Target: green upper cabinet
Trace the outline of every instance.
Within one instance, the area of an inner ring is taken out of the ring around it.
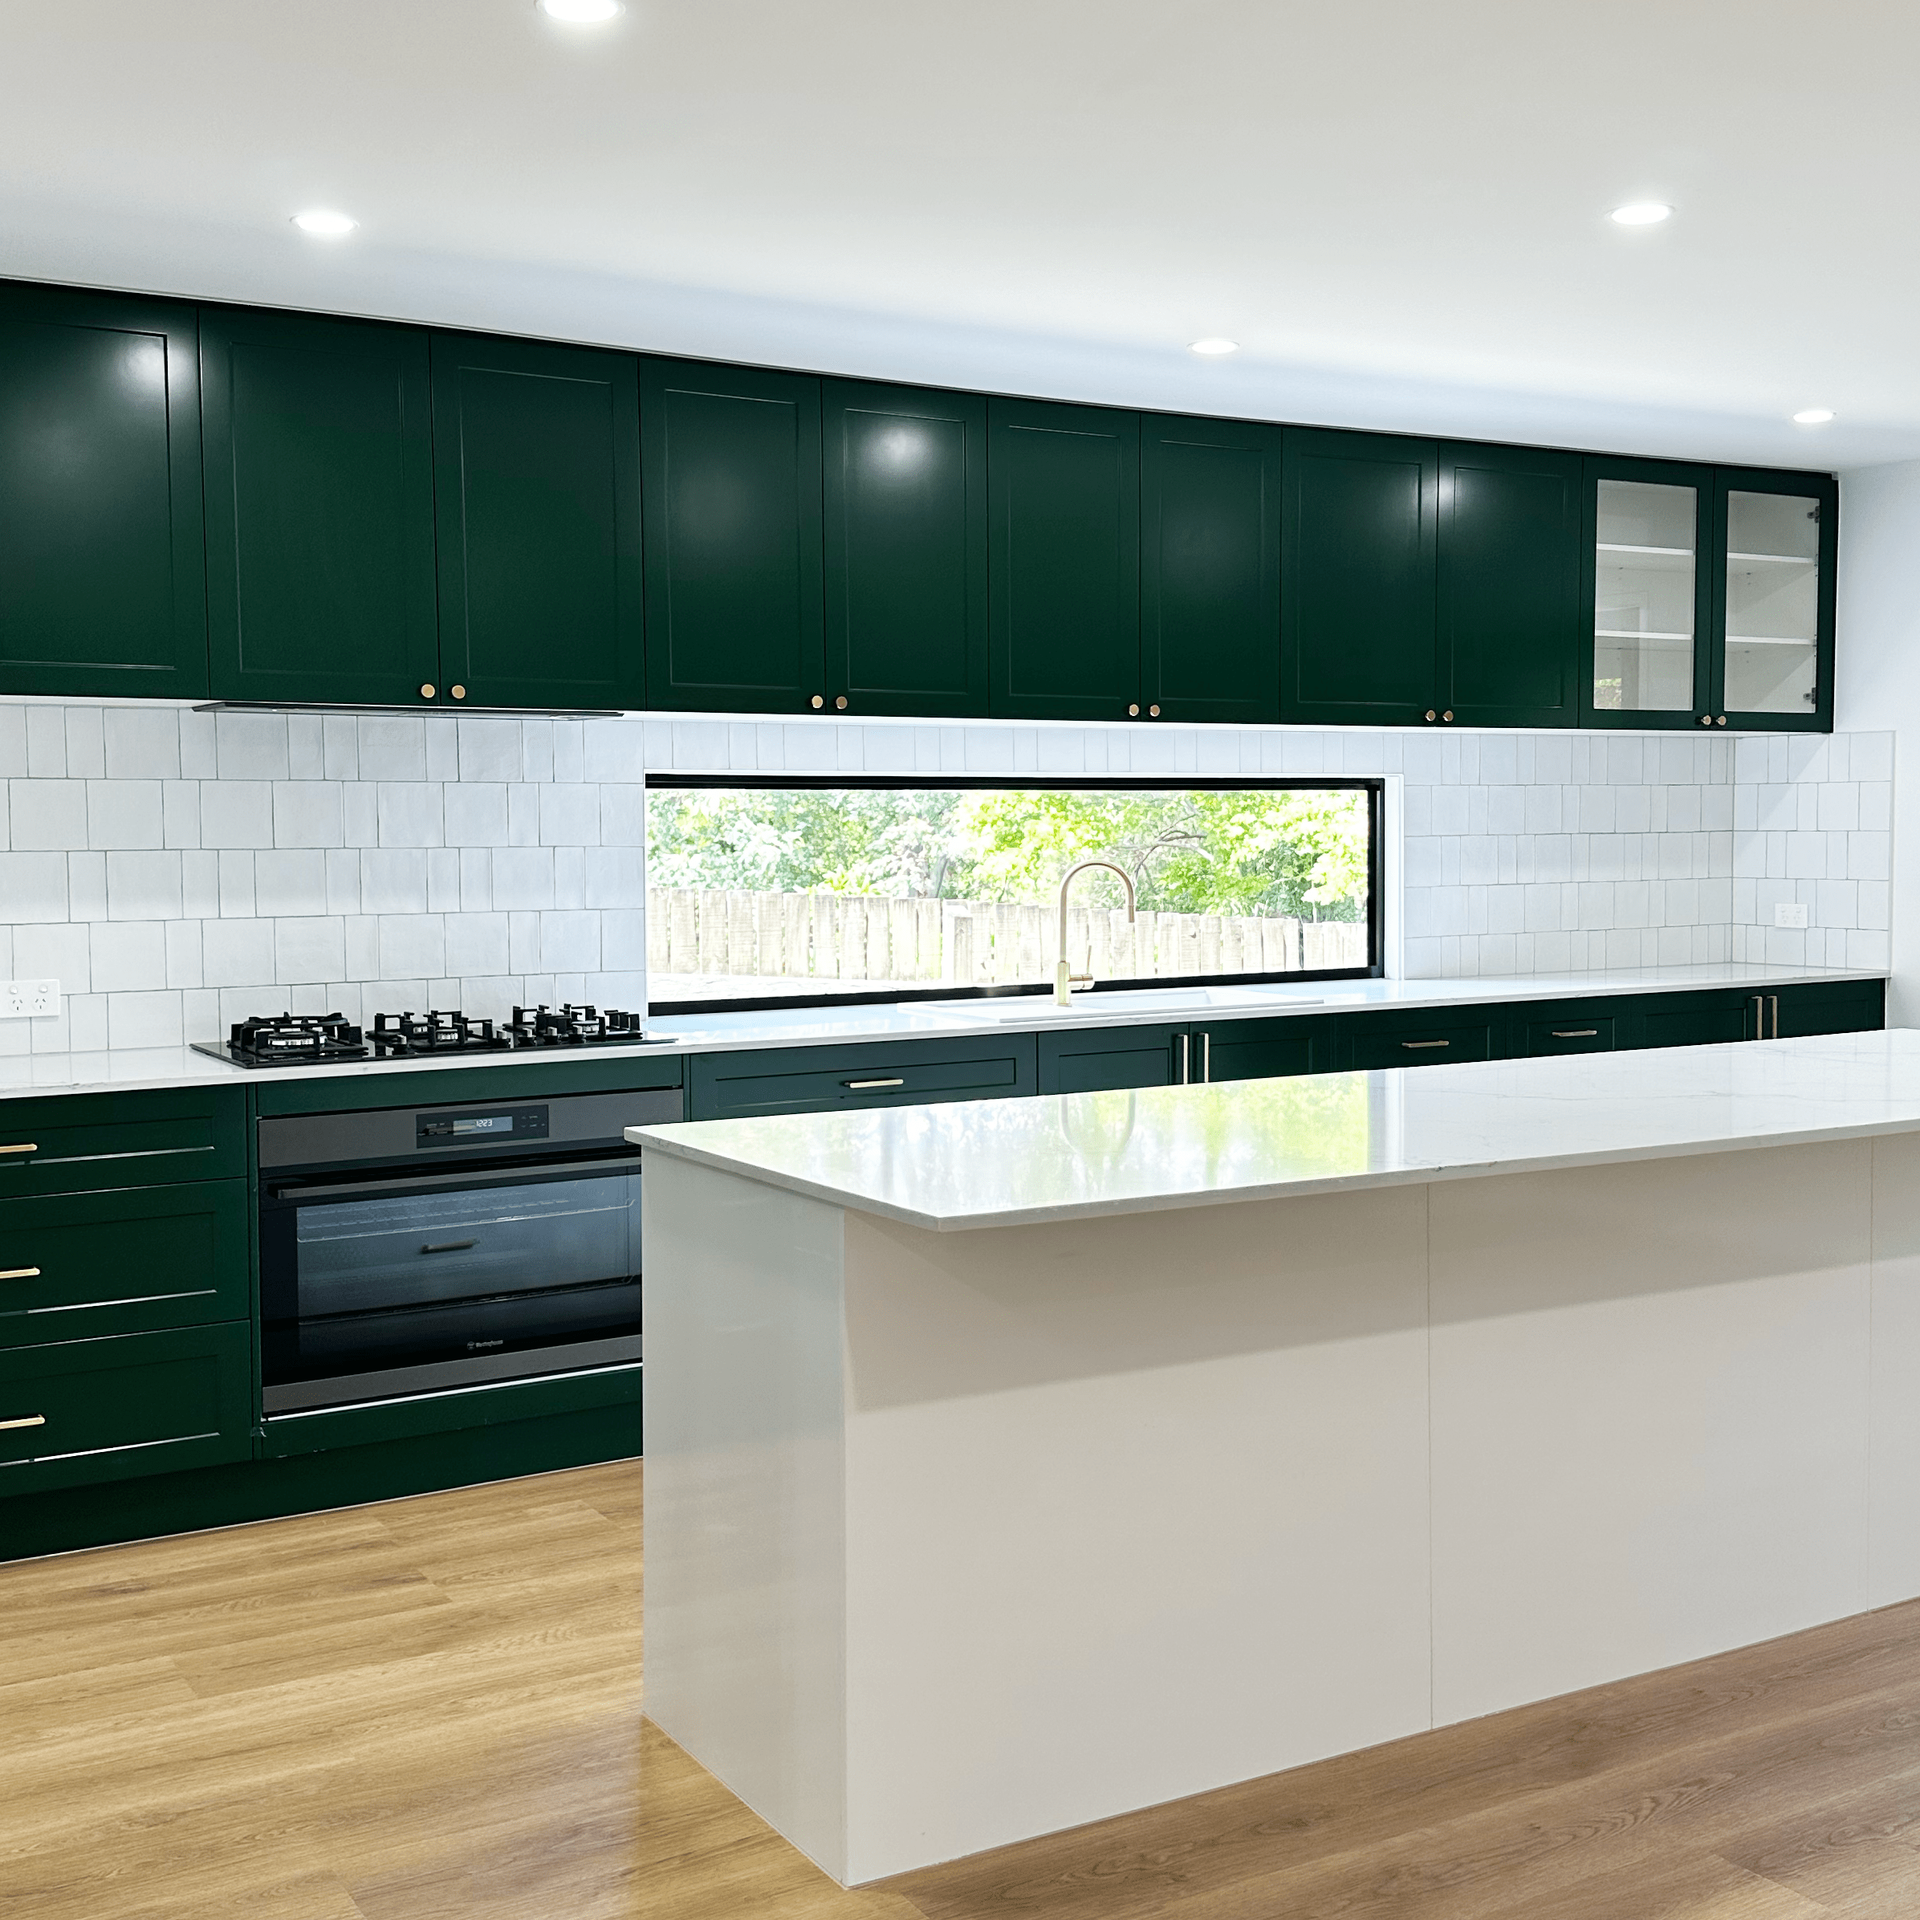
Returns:
[[[439,672],[443,696],[472,706],[638,707],[643,701],[638,370],[633,356],[437,332],[431,339],[435,515],[437,520]]]
[[[421,330],[271,313],[206,308],[201,328],[212,691],[223,698],[414,705],[439,700],[428,335]]]
[[[1283,467],[1282,716],[1292,722],[1344,724],[1422,724],[1441,709],[1436,668],[1437,449],[1432,442],[1314,429],[1287,429]]]
[[[990,401],[989,538],[991,611],[990,710],[997,715],[1084,720],[1124,719],[1140,709],[1140,424],[1134,413],[1014,400]]]
[[[1439,703],[1457,725],[1573,726],[1579,719],[1582,648],[1582,461],[1576,454],[1489,446],[1446,445],[1439,455],[1438,590]]]
[[[1594,727],[1667,728],[1711,724],[1709,653],[1712,595],[1711,532],[1712,470],[1704,467],[1594,456],[1584,461],[1583,616],[1591,615],[1590,641],[1583,644],[1582,723]]]
[[[855,712],[936,716],[977,715],[987,711],[987,402],[978,396],[830,380],[823,383],[826,687],[832,707]]]
[[[649,359],[640,368],[646,575],[648,705],[658,708],[781,712],[828,706],[823,639],[821,488],[821,383],[816,377]]]
[[[18,285],[0,289],[0,693],[176,697],[203,696],[208,688],[195,312],[190,306]]]
[[[1721,468],[1714,473],[1711,545],[1713,586],[1707,704],[1715,725],[1774,730],[1831,730],[1838,491],[1832,476]]]
[[[1276,721],[1280,712],[1280,520],[1282,429],[1272,425],[1147,416],[1141,422],[1141,698],[1151,715],[1178,721],[1252,723]]]

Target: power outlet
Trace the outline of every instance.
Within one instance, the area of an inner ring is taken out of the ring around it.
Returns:
[[[1806,904],[1778,902],[1774,910],[1774,924],[1778,929],[1807,929],[1809,925],[1809,909]]]
[[[27,979],[0,982],[0,1018],[20,1018],[57,1016],[61,1009],[60,982],[56,979]]]

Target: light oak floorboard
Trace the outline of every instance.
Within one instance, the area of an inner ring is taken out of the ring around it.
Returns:
[[[1920,1912],[1920,1602],[1751,1649],[1454,1727],[858,1889],[841,1891],[640,1715],[640,1465],[633,1461],[324,1515],[0,1567],[0,1913],[38,1920],[1011,1920],[1814,1920],[1903,1920]]]

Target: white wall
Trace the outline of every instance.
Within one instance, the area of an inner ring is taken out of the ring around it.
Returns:
[[[1837,726],[1890,729],[1894,733],[1896,765],[1913,765],[1920,756],[1920,461],[1856,470],[1843,475],[1838,609]],[[1920,1025],[1920,789],[1900,795],[1896,784],[1891,865],[1891,919],[1895,933],[1888,1015],[1892,1025]]]

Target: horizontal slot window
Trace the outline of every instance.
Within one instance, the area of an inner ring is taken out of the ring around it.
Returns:
[[[660,1013],[1051,992],[1060,955],[1059,888],[1081,861],[1104,862],[1074,876],[1068,895],[1066,960],[1077,991],[1368,976],[1379,971],[1380,781],[1250,783],[797,781],[655,776],[647,794],[647,954],[650,1009]]]

